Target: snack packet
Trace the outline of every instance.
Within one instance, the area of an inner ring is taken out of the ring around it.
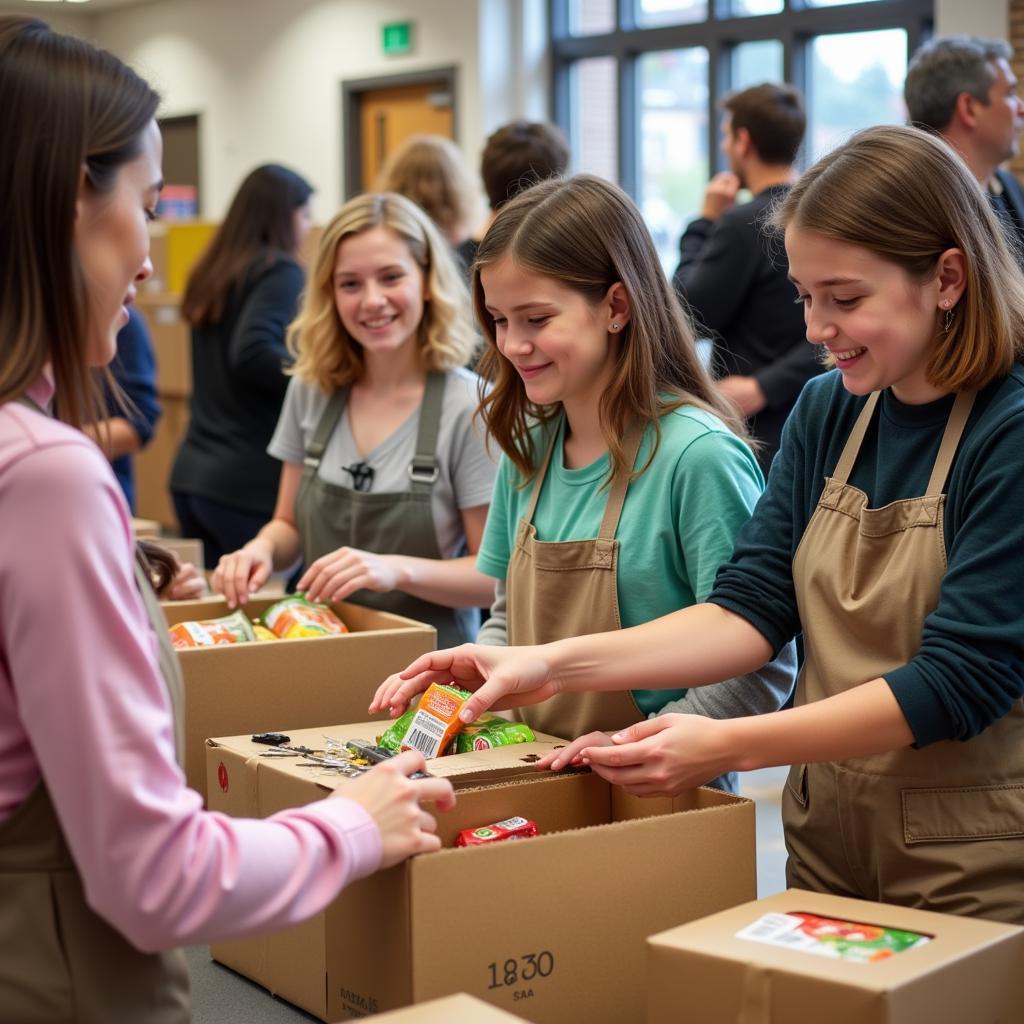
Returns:
[[[342,634],[349,632],[348,628],[326,604],[312,603],[299,593],[285,598],[269,607],[263,615],[265,625],[277,638],[286,639]]]
[[[406,712],[390,726],[378,740],[380,747],[396,752],[412,749],[418,750],[428,759],[443,755],[456,736],[465,727],[457,715],[471,694],[452,686],[432,683],[424,693],[417,707]]]
[[[279,638],[275,634],[259,621],[254,621],[253,626],[256,641],[275,641]]]
[[[484,714],[476,721],[466,726],[456,737],[454,753],[464,753],[523,743],[534,742],[536,737],[532,729],[525,723],[509,721],[490,714]]]
[[[514,817],[494,824],[473,829],[461,830],[455,841],[455,846],[460,847],[486,845],[494,842],[524,839],[539,835],[539,830],[535,822],[521,817]]]
[[[237,610],[231,614],[221,618],[177,623],[169,628],[172,644],[175,649],[195,648],[254,641],[256,636],[252,625],[242,610]]]

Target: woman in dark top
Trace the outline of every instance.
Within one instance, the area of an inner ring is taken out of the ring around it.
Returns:
[[[183,301],[182,314],[192,326],[193,390],[188,431],[172,468],[170,487],[182,533],[203,540],[207,569],[215,566],[223,553],[236,550],[272,515],[280,467],[266,452],[288,385],[283,369],[291,361],[285,345],[285,330],[296,313],[305,275],[296,258],[311,224],[309,204],[312,188],[301,176],[279,165],[265,165],[253,170],[241,185],[218,232],[190,276]]]

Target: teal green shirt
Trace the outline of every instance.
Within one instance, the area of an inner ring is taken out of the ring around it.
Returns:
[[[661,440],[653,462],[629,487],[619,524],[618,600],[622,626],[626,629],[704,600],[711,591],[718,568],[731,557],[737,531],[747,522],[765,484],[751,450],[714,415],[686,405],[660,418]],[[535,451],[545,452],[551,428],[559,432],[534,519],[538,540],[556,542],[596,538],[607,501],[607,489],[600,489],[610,469],[607,453],[586,468],[566,469],[563,449],[564,419],[555,425],[538,428]],[[477,565],[482,573],[505,580],[519,520],[527,513],[532,484],[522,488],[522,476],[507,457],[502,456]],[[685,690],[639,690],[632,693],[639,709],[648,716],[685,694]],[[654,427],[648,427],[635,465],[644,465],[654,439]]]

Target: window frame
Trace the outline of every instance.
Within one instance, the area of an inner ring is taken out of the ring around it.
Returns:
[[[719,102],[731,89],[731,50],[741,43],[775,39],[783,43],[783,78],[801,91],[810,110],[809,49],[813,37],[888,29],[903,29],[907,32],[908,58],[931,36],[934,23],[934,0],[874,0],[831,7],[813,7],[805,0],[783,0],[783,11],[773,14],[731,16],[729,0],[708,0],[708,17],[701,22],[651,27],[638,27],[634,14],[637,0],[614,0],[616,27],[612,32],[590,35],[569,34],[569,0],[549,0],[552,89],[551,118],[573,139],[570,73],[575,60],[612,55],[616,60],[618,108],[617,129],[619,185],[634,198],[638,198],[640,175],[638,84],[640,58],[648,52],[703,47],[708,51],[708,178],[724,167],[719,149]]]

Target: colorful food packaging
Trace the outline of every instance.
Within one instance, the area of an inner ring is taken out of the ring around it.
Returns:
[[[455,841],[455,846],[461,847],[487,845],[494,842],[524,839],[539,835],[539,830],[535,822],[522,817],[514,817],[494,824],[473,829],[467,829],[460,832]]]
[[[265,611],[263,616],[266,627],[279,639],[288,639],[342,634],[349,632],[347,627],[327,605],[308,601],[303,595],[297,594],[278,601]]]
[[[476,721],[466,726],[456,737],[454,753],[464,753],[523,743],[534,742],[536,737],[532,729],[525,723],[509,721],[490,714],[484,714]]]
[[[173,647],[177,649],[195,648],[254,641],[256,636],[252,625],[242,610],[237,610],[231,614],[217,619],[183,622],[170,626],[169,631]]]
[[[456,736],[465,726],[457,716],[471,694],[456,687],[433,683],[423,694],[417,707],[406,712],[395,721],[378,740],[379,746],[395,752],[412,749],[418,750],[428,759],[443,755]]]
[[[259,621],[253,622],[253,628],[255,635],[256,641],[275,641],[279,638],[275,634]]]
[[[737,937],[835,959],[851,960],[862,963],[873,963],[886,960],[899,953],[927,943],[931,937],[923,934],[871,924],[826,918],[801,912],[787,913],[770,913],[739,932]]]

